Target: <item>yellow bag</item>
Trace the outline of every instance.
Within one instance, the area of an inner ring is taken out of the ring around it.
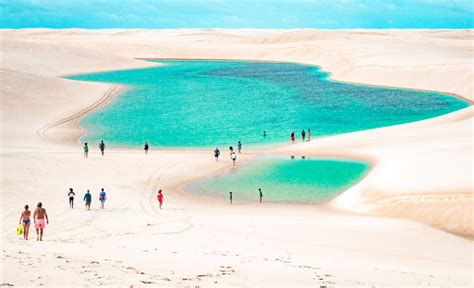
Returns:
[[[19,235],[21,235],[23,232],[23,228],[21,224],[19,224],[16,230],[16,234]]]

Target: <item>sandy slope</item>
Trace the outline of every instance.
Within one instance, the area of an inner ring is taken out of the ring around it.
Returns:
[[[275,204],[230,206],[223,200],[207,199],[179,193],[184,182],[230,168],[228,159],[216,164],[207,151],[154,151],[146,157],[140,150],[110,150],[103,159],[93,150],[90,159],[82,159],[81,146],[74,141],[82,132],[75,124],[76,118],[98,102],[103,105],[122,88],[104,84],[79,82],[62,79],[60,75],[154,65],[133,58],[215,58],[293,61],[320,65],[336,79],[348,81],[442,91],[457,94],[471,100],[473,96],[473,31],[425,30],[412,31],[210,30],[59,30],[1,30],[1,147],[2,283],[30,285],[144,285],[148,284],[178,286],[195,285],[214,286],[307,286],[319,284],[356,285],[426,285],[473,285],[473,241],[431,228],[425,224],[461,235],[473,236],[472,130],[473,108],[421,122],[331,137],[307,143],[281,147],[277,152],[313,156],[324,155],[354,157],[373,160],[376,165],[364,180],[323,207]],[[26,203],[32,206],[42,200],[51,217],[44,243],[20,241],[13,233],[22,206]],[[73,211],[67,208],[66,190],[73,186],[80,196],[87,189],[106,188],[109,194],[106,210],[83,211],[81,200]],[[166,204],[163,210],[157,209],[155,197],[157,187],[165,189]],[[241,162],[262,151],[246,151]],[[382,215],[418,221],[367,216],[363,214]],[[359,215],[343,211],[358,211]]]

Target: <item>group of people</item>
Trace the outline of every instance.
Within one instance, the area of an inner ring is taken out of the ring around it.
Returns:
[[[42,206],[41,202],[39,201],[33,215],[33,219],[37,234],[37,240],[42,241],[43,232],[46,224],[49,224],[49,220],[46,211]],[[20,224],[23,228],[23,238],[28,241],[29,230],[31,222],[30,218],[31,216],[31,212],[28,205],[24,205],[24,210],[21,214],[20,220]],[[92,200],[92,195],[88,189],[83,198],[87,210],[90,211],[90,208]],[[106,193],[102,187],[99,196],[100,208],[104,209],[105,202],[107,199]],[[70,188],[68,194],[70,208],[74,208],[74,199],[76,195],[72,188]],[[233,146],[229,146],[230,157],[235,167],[237,156]],[[159,203],[159,208],[162,209],[164,198],[161,188],[156,196]],[[103,157],[106,146],[102,139],[99,144],[99,149]],[[88,158],[89,147],[87,142],[83,146],[84,154],[84,158]],[[220,151],[218,147],[215,148],[214,153],[215,160],[217,161],[220,155]],[[261,188],[258,188],[259,194],[259,200],[261,204],[263,200],[263,194]],[[237,150],[239,154],[241,153],[242,145],[241,141],[238,141],[237,146]],[[144,147],[145,154],[147,154],[150,146],[146,141]],[[306,141],[306,133],[303,129],[301,133],[303,142]],[[295,135],[293,131],[290,137],[292,143],[295,143]],[[308,129],[307,137],[307,141],[310,141],[311,133],[310,129]],[[233,198],[232,192],[229,192],[230,204],[232,204]],[[266,131],[263,132],[264,138],[266,135]]]
[[[234,167],[236,162],[237,157],[236,153],[232,145],[229,147],[230,159],[232,160]],[[220,155],[220,151],[218,147],[216,147],[214,151],[214,155],[216,162],[217,162]],[[240,155],[242,149],[242,145],[241,141],[238,141],[237,146],[237,150]]]
[[[92,200],[92,195],[88,189],[83,198],[84,203],[85,201],[86,210],[90,211],[90,208]],[[105,202],[107,199],[106,193],[102,187],[100,193],[99,191],[99,195],[100,209],[104,209]],[[69,201],[70,208],[74,208],[74,199],[76,195],[72,188],[70,188],[68,193]]]
[[[263,201],[263,193],[261,189],[262,188],[258,188],[259,194],[259,202],[262,203]],[[233,192],[229,192],[229,196],[230,204],[233,204]]]
[[[104,156],[106,146],[103,140],[101,140],[99,144],[99,149],[102,156]],[[84,158],[88,158],[89,148],[88,143],[86,142],[83,147],[84,154]],[[146,141],[144,144],[144,148],[145,154],[148,154],[148,151],[150,147],[148,143]]]
[[[37,234],[37,241],[43,241],[43,232],[46,224],[49,224],[49,219],[45,209],[42,207],[42,203],[39,202],[33,214],[33,219]],[[18,234],[23,234],[23,239],[28,241],[29,232],[31,221],[31,212],[29,209],[29,205],[25,205],[19,220],[19,224],[22,228],[21,233],[17,230]],[[88,189],[83,198],[87,211],[90,211],[90,208],[92,200],[92,195]],[[69,206],[71,209],[74,208],[74,200],[76,195],[73,189],[74,188],[70,188],[68,194]],[[100,208],[104,210],[104,205],[107,198],[106,193],[102,187],[99,196]],[[159,203],[159,207],[161,210],[163,203],[164,199],[163,194],[161,188],[158,192],[157,197]]]
[[[104,156],[105,148],[106,147],[104,142],[102,139],[101,142],[99,144],[99,149],[101,153],[102,156]],[[84,158],[88,158],[89,148],[88,143],[86,142],[83,147],[84,154]]]
[[[39,202],[34,212],[33,217],[33,222],[35,226],[37,235],[37,241],[42,241],[43,233],[46,224],[49,224],[49,220],[46,211],[42,206],[42,202]],[[31,218],[31,212],[28,205],[24,205],[24,210],[21,214],[19,222],[19,225],[22,225],[23,240],[28,240],[29,232],[31,221],[30,216]]]
[[[304,129],[303,129],[301,133],[302,141],[302,142],[309,141],[310,141],[311,135],[311,131],[309,128],[307,134]],[[290,136],[291,143],[294,144],[295,142],[295,134],[293,131]],[[306,138],[306,134],[307,136],[307,141]]]

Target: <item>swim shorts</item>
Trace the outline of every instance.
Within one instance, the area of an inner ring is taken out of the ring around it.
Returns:
[[[37,229],[41,229],[45,227],[45,223],[44,219],[37,219],[36,222],[35,226]]]

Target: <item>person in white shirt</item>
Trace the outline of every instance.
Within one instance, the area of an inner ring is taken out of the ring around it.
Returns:
[[[68,195],[69,199],[70,208],[73,208],[74,202],[75,193],[73,192],[73,188],[70,188],[69,191]]]

